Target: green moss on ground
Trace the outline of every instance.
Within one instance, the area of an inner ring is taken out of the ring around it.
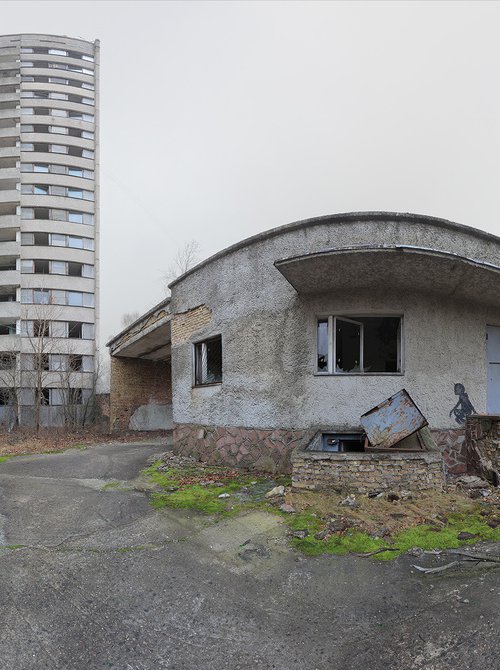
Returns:
[[[129,491],[131,487],[126,482],[120,481],[114,481],[116,480],[105,483],[101,488],[101,491],[106,491],[110,490],[119,491]]]
[[[249,509],[256,509],[268,506],[260,495],[253,495],[269,482],[269,478],[243,473],[237,473],[233,470],[217,467],[200,468],[195,466],[178,468],[170,468],[164,471],[158,470],[162,463],[158,461],[143,472],[150,481],[165,491],[151,493],[150,504],[157,509],[167,507],[179,509],[192,509],[211,515],[227,516],[236,514]],[[269,483],[267,490],[278,484],[289,485],[291,478],[282,476]],[[219,498],[224,494],[229,494],[227,498]],[[202,486],[201,482],[208,482]]]
[[[373,557],[377,560],[390,560],[415,547],[427,550],[457,548],[464,545],[473,544],[480,540],[487,541],[500,541],[500,528],[494,529],[488,526],[485,519],[476,511],[469,514],[458,514],[451,516],[447,523],[441,527],[426,525],[419,525],[395,534],[390,538],[390,543],[385,539],[373,537],[357,529],[349,529],[340,533],[335,533],[323,540],[315,539],[315,534],[324,529],[324,523],[313,513],[297,514],[289,523],[291,530],[307,530],[309,534],[304,539],[292,537],[292,545],[306,555],[313,556],[324,554],[368,553],[383,548],[390,548],[390,551],[380,553]],[[459,540],[458,535],[463,532],[474,534],[475,538]]]
[[[480,514],[481,506],[469,500],[462,507],[463,512],[450,514],[438,525],[418,524],[400,531],[393,531],[391,536],[377,537],[365,531],[368,524],[383,526],[379,506],[377,520],[368,508],[364,513],[364,518],[358,519],[356,525],[343,531],[330,534],[324,539],[316,539],[315,535],[326,529],[332,511],[346,512],[344,508],[330,508],[330,514],[317,503],[320,499],[308,499],[307,510],[294,514],[285,514],[263,496],[266,491],[277,485],[290,486],[290,477],[257,476],[221,467],[172,467],[164,471],[157,469],[164,464],[159,460],[143,473],[162,490],[151,494],[150,504],[157,509],[167,507],[181,509],[192,509],[221,518],[238,514],[247,510],[263,509],[269,512],[280,514],[291,531],[308,531],[304,538],[292,537],[291,546],[309,556],[325,554],[345,555],[351,553],[368,553],[383,549],[390,549],[373,556],[377,560],[390,560],[416,546],[425,550],[456,548],[482,540],[489,541],[500,541],[500,527],[495,529],[488,526],[486,518]],[[463,531],[477,536],[467,540],[459,540],[458,536]],[[433,500],[429,499],[429,510],[433,509]],[[220,498],[220,494],[229,494],[229,498]],[[113,488],[115,484],[111,483],[106,487]]]
[[[0,463],[4,462],[13,457],[10,455],[6,455],[4,456],[0,456]]]

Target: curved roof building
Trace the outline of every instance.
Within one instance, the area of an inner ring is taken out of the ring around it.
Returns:
[[[234,464],[274,463],[287,469],[291,450],[317,430],[358,431],[361,415],[404,388],[427,419],[437,442],[449,450],[449,468],[455,456],[459,461],[465,420],[470,413],[500,413],[500,261],[500,239],[485,232],[429,216],[383,212],[338,214],[302,221],[262,233],[226,249],[189,271],[172,284],[172,372],[174,439],[177,449]]]
[[[80,420],[92,395],[93,383],[98,300],[99,163],[98,96],[99,43],[52,35],[23,34],[0,36],[0,357],[1,361],[0,420],[40,425],[56,425]]]

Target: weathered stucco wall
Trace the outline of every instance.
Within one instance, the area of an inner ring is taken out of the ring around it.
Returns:
[[[358,245],[399,244],[428,247],[495,264],[500,256],[500,245],[492,238],[464,228],[426,219],[358,220],[352,217],[347,221],[333,219],[316,221],[304,226],[292,226],[221,254],[184,277],[172,287],[172,357],[174,388],[174,423],[213,427],[239,427],[267,429],[305,430],[318,427],[352,428],[358,426],[361,414],[402,388],[407,389],[435,430],[460,429],[450,411],[458,400],[454,392],[455,383],[463,384],[476,412],[486,412],[486,324],[500,325],[500,310],[479,302],[466,302],[450,297],[386,286],[382,275],[377,290],[365,290],[354,287],[352,291],[304,296],[297,293],[273,265],[276,259],[332,248]],[[391,375],[315,376],[316,338],[316,317],[325,314],[350,315],[403,315],[404,373]],[[216,334],[222,334],[223,358],[223,381],[221,385],[192,388],[193,343]],[[188,322],[190,309],[198,321],[191,328]],[[182,328],[175,328],[180,317]],[[200,305],[204,318],[200,320]]]

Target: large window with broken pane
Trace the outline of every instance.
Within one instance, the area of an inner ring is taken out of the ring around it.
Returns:
[[[316,373],[324,374],[397,374],[402,372],[402,316],[373,316],[331,315],[317,320],[317,350]]]

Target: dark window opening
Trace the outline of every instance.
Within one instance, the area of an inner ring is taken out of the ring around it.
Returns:
[[[34,263],[34,272],[38,274],[38,273],[43,274],[48,274],[49,272],[49,261],[47,260],[35,260]]]
[[[11,370],[15,369],[16,365],[16,354],[8,352],[0,354],[0,370]]]
[[[202,385],[222,382],[222,339],[220,335],[195,345],[195,385]]]
[[[78,372],[83,370],[83,355],[71,354],[69,356],[69,370]]]
[[[82,276],[82,264],[78,263],[70,262],[68,262],[68,274],[69,276],[80,277]]]
[[[36,207],[35,209],[34,207],[34,219],[44,219],[49,220],[50,218],[50,210],[47,208]]]
[[[0,406],[3,406],[12,405],[14,400],[14,396],[12,390],[7,388],[0,388]]]
[[[374,317],[348,316],[334,316],[334,317],[318,319],[317,326],[317,372],[344,374],[397,373],[402,372],[401,353],[401,318],[380,316]],[[333,351],[333,361],[329,359],[329,351]]]
[[[0,324],[0,335],[11,335],[16,334],[16,324],[14,323],[10,323],[8,324]]]
[[[68,325],[68,338],[72,338],[81,339],[82,337],[82,323],[80,322],[72,322],[70,321]]]
[[[50,389],[48,388],[42,388],[40,391],[40,405],[48,406],[50,403]]]
[[[34,245],[41,246],[48,246],[49,244],[49,233],[39,232],[35,232],[34,235]]]
[[[49,355],[45,353],[42,353],[37,355],[37,370],[40,370],[47,371],[50,369],[49,360]]]
[[[48,321],[40,320],[34,320],[33,323],[33,337],[49,337],[49,325]]]

